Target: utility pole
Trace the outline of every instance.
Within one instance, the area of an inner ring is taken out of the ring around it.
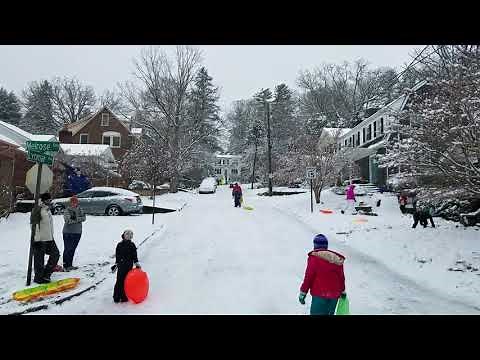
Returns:
[[[272,181],[273,173],[272,175],[271,156],[271,141],[270,120],[270,105],[268,101],[264,97],[264,99],[266,106],[267,128],[267,145],[268,167],[268,178],[269,196],[272,196]]]

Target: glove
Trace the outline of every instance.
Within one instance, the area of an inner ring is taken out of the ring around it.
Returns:
[[[305,298],[307,294],[303,292],[300,292],[299,297],[299,301],[303,306],[305,303]]]
[[[341,298],[344,299],[348,296],[347,295],[345,291],[343,293],[342,291]]]
[[[117,269],[117,264],[114,264],[111,268],[112,273],[114,273]]]

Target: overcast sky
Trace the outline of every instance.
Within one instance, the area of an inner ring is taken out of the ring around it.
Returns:
[[[216,85],[221,88],[221,105],[224,110],[230,106],[233,101],[248,98],[262,88],[271,88],[283,82],[295,88],[295,80],[300,70],[312,68],[324,62],[340,63],[344,61],[353,61],[359,58],[363,58],[369,61],[373,67],[382,66],[390,66],[399,69],[412,60],[413,49],[422,46],[371,46],[362,45],[348,46],[344,45],[332,46],[266,46],[209,45],[201,47],[205,64]],[[29,81],[51,78],[55,76],[75,76],[84,83],[93,86],[97,94],[101,94],[104,90],[115,88],[117,83],[131,78],[133,69],[132,59],[138,56],[142,46],[112,46],[108,45],[84,46],[40,46],[0,46],[0,86],[14,91],[18,96]],[[170,52],[172,46],[164,46]]]

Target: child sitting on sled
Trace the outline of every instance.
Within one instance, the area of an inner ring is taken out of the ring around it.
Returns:
[[[140,268],[137,256],[137,250],[135,245],[132,241],[133,237],[133,230],[125,230],[122,235],[122,241],[119,242],[116,248],[116,263],[111,268],[112,272],[118,269],[116,283],[114,289],[113,298],[115,303],[124,302],[128,302],[128,299],[125,293],[124,286],[125,279],[128,273],[133,267]]]

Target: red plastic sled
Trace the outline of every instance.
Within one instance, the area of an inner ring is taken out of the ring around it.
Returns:
[[[333,211],[328,209],[323,209],[325,210],[320,210],[321,213],[329,214],[333,213]]]
[[[137,268],[130,270],[126,277],[124,285],[125,293],[129,300],[136,304],[140,303],[145,300],[148,294],[149,288],[149,282],[147,273],[140,269]]]

